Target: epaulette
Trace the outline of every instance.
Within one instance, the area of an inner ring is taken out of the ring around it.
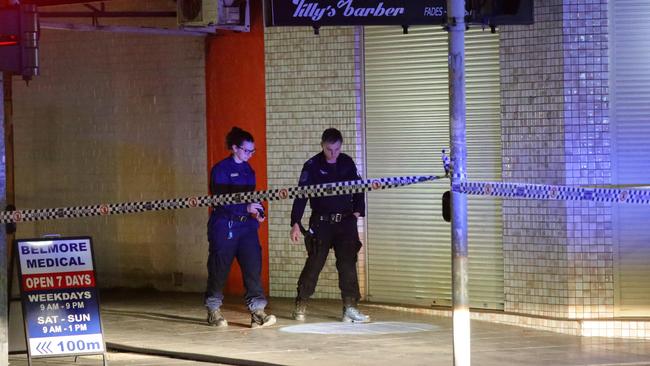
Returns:
[[[348,155],[344,153],[341,153],[339,156],[339,160],[340,158],[341,162],[350,163],[350,162],[354,163],[354,160]]]

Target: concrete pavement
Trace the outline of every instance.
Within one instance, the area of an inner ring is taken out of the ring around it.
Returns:
[[[360,308],[372,317],[373,324],[345,324],[340,322],[341,305],[339,301],[327,300],[313,300],[309,307],[307,321],[303,323],[291,320],[292,299],[272,299],[267,312],[278,316],[278,323],[272,327],[260,329],[250,329],[250,317],[241,300],[230,297],[222,309],[230,327],[223,329],[207,326],[201,294],[124,290],[102,292],[101,314],[103,323],[105,340],[109,349],[108,360],[110,366],[139,366],[150,365],[173,366],[229,364],[244,365],[307,365],[311,366],[340,365],[446,365],[452,365],[452,326],[450,318],[427,315],[364,304]],[[579,337],[472,320],[472,364],[489,366],[518,365],[650,365],[650,341],[588,337]],[[75,361],[73,357],[35,359],[32,365],[102,365],[100,356],[83,356]],[[26,357],[22,355],[10,355],[10,366],[27,366]]]

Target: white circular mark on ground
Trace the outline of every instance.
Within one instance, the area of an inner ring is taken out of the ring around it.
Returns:
[[[422,323],[389,322],[354,323],[332,322],[325,323],[313,323],[289,326],[280,328],[281,331],[291,333],[326,334],[370,335],[409,333],[438,330],[441,327],[433,325]]]

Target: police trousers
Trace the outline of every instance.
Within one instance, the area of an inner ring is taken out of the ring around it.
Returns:
[[[264,309],[268,303],[264,294],[261,279],[262,256],[258,233],[258,226],[256,222],[234,222],[223,218],[215,219],[211,217],[208,228],[209,249],[207,265],[208,273],[208,279],[204,299],[206,308],[213,310],[220,308],[223,302],[223,290],[234,259],[236,257],[240,266],[245,289],[245,302],[251,312]]]
[[[357,270],[358,253],[361,247],[358,234],[357,223],[357,218],[353,214],[338,223],[321,221],[316,221],[314,215],[310,220],[310,227],[315,233],[306,238],[306,245],[308,256],[298,281],[297,298],[301,300],[307,300],[313,295],[321,272],[327,259],[330,248],[334,249],[340,289],[342,299],[347,303],[356,303],[360,297]]]

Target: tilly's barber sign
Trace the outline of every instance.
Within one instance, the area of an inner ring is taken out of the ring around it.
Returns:
[[[309,25],[313,26],[328,25],[404,25],[443,24],[446,16],[446,0],[310,0],[266,0],[266,26],[294,26]]]
[[[21,296],[28,348],[31,357],[46,357],[78,354],[101,353],[105,351],[99,312],[99,302],[95,284],[91,239],[87,237],[76,238],[36,239],[16,240],[16,248],[20,263]]]

